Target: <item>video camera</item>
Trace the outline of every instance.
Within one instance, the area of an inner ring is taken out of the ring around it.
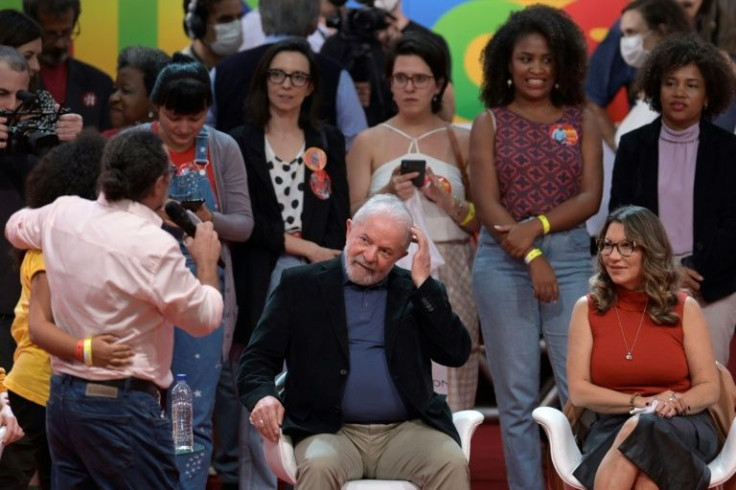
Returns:
[[[376,32],[387,28],[393,18],[391,14],[381,9],[372,6],[372,1],[362,1],[367,6],[360,8],[352,8],[348,9],[341,15],[326,19],[326,25],[339,31],[340,35],[349,40],[361,42],[370,42],[374,41]],[[336,5],[341,6],[338,2],[331,2]]]
[[[69,108],[55,107],[56,103],[50,93],[44,90],[40,90],[36,93],[25,91],[19,91],[17,95],[22,102],[14,111],[0,109],[0,117],[5,117],[8,128],[8,138],[5,153],[24,153],[42,155],[59,143],[58,137],[55,130],[55,124],[61,115],[70,112]]]

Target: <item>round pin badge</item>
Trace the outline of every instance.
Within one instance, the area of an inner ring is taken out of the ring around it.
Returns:
[[[446,177],[438,175],[437,178],[442,189],[442,190],[448,194],[452,194],[452,185],[451,183]]]
[[[321,170],[312,173],[310,177],[310,189],[316,197],[322,200],[326,200],[331,196],[332,190],[331,178],[326,171]]]
[[[573,146],[578,143],[579,137],[577,130],[572,125],[565,123],[558,123],[552,125],[549,130],[549,136],[557,142],[566,146]]]
[[[314,172],[322,171],[326,167],[327,161],[327,157],[325,152],[320,148],[315,147],[311,147],[306,149],[303,157],[305,164],[308,168]]]

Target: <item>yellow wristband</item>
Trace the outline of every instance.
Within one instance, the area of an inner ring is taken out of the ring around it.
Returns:
[[[548,219],[544,214],[540,214],[535,217],[541,222],[543,229],[543,234],[546,235],[550,233],[551,229],[551,227]]]
[[[469,202],[469,208],[468,212],[466,216],[460,224],[461,228],[469,224],[475,217],[476,212],[474,204],[471,202]]]
[[[83,353],[84,361],[85,365],[90,366],[92,365],[92,339],[93,338],[89,337],[84,340],[84,344]]]
[[[539,248],[533,248],[528,252],[524,258],[524,262],[528,265],[535,259],[544,254],[542,252]]]

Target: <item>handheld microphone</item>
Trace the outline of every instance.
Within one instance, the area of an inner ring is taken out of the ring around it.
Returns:
[[[184,208],[176,201],[168,201],[165,205],[164,209],[169,218],[188,235],[193,238],[196,236],[196,226],[191,219]]]

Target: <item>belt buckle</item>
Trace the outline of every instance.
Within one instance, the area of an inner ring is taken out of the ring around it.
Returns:
[[[94,397],[114,398],[118,398],[118,389],[117,387],[101,384],[88,382],[86,386],[85,392],[85,396]]]

